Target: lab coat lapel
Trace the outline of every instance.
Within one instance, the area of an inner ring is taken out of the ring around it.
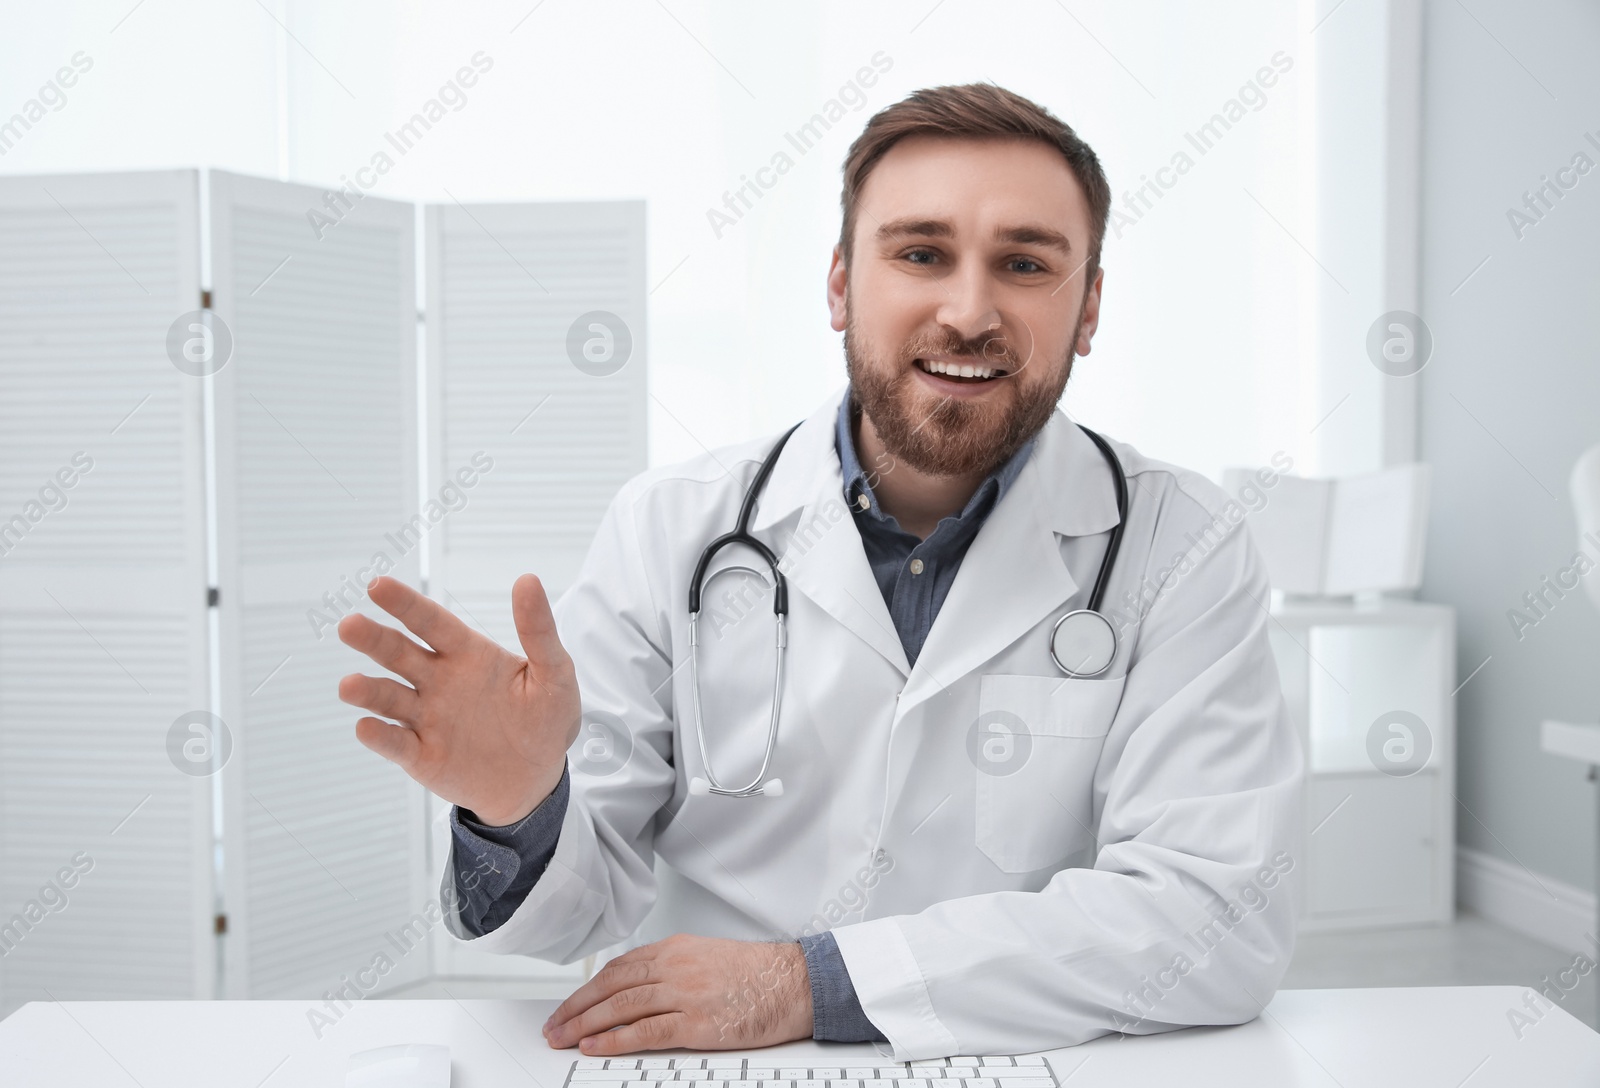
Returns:
[[[1079,584],[1063,559],[1058,536],[1100,533],[1116,525],[1117,515],[1111,477],[1100,454],[1087,436],[1058,411],[1041,431],[1036,446],[1006,495],[996,504],[965,555],[950,590],[932,626],[900,701],[901,713],[938,694],[1035,629],[1078,591]]]
[[[912,670],[867,559],[854,519],[844,502],[842,470],[834,440],[834,428],[842,389],[805,421],[790,439],[774,468],[753,518],[753,532],[778,528],[777,537],[763,536],[778,556],[792,596],[799,591],[906,675]]]

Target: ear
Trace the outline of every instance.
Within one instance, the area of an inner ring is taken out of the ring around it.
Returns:
[[[1074,348],[1075,355],[1084,356],[1090,354],[1092,337],[1097,329],[1104,271],[1101,267],[1086,292],[1082,312],[1082,320]]]
[[[826,282],[826,290],[832,330],[842,332],[846,329],[847,309],[847,271],[842,255],[840,247],[836,245],[833,250],[831,263]]]

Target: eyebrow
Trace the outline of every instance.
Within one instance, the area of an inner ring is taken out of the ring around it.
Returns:
[[[881,243],[909,237],[955,238],[955,230],[948,221],[939,219],[906,217],[880,225],[874,235]],[[1057,249],[1069,255],[1074,251],[1067,236],[1055,230],[1038,224],[996,229],[994,236],[996,242],[1026,245],[1035,245]]]

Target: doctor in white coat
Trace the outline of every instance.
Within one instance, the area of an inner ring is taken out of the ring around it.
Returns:
[[[1098,322],[1109,189],[1091,150],[1047,111],[988,84],[923,91],[873,117],[845,162],[844,229],[826,283],[833,328],[844,332],[850,387],[818,407],[790,437],[755,507],[750,530],[778,556],[788,587],[786,678],[770,771],[782,794],[737,798],[690,791],[708,771],[696,736],[688,648],[688,584],[703,548],[735,525],[746,489],[777,434],[640,474],[611,501],[578,578],[552,609],[536,576],[519,578],[511,596],[524,657],[508,652],[392,578],[375,579],[369,594],[417,638],[356,614],[340,622],[340,637],[404,679],[346,676],[339,697],[374,713],[356,724],[359,738],[485,828],[519,825],[565,790],[553,852],[519,906],[477,945],[566,963],[615,945],[629,948],[571,995],[544,1028],[551,1043],[598,1056],[664,1047],[743,1048],[814,1036],[819,983],[799,941],[826,933],[847,971],[850,997],[900,1060],[1063,1047],[1115,1031],[1137,1034],[1251,1020],[1274,993],[1293,951],[1302,758],[1268,646],[1267,577],[1229,496],[1201,477],[1112,442],[1128,484],[1127,520],[1102,609],[1119,634],[1112,665],[1095,678],[1065,677],[1049,653],[1055,621],[1086,603],[1118,515],[1111,468],[1088,436],[1057,407],[1075,356],[1087,354]],[[754,776],[766,749],[774,660],[770,575],[749,550],[722,550],[707,573],[745,565],[710,581],[700,620],[699,680],[707,751],[717,782],[741,785]],[[932,537],[1005,465],[1009,483],[972,538],[912,659],[901,623],[935,573],[918,559],[880,579],[856,519],[890,517],[909,542]],[[854,397],[850,438],[866,487],[847,493],[835,434],[842,395]],[[453,857],[442,885],[452,932],[473,938],[460,917]],[[1196,336],[1225,338],[1226,314]]]

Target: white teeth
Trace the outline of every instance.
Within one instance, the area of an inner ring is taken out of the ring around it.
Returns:
[[[924,369],[931,373],[938,374],[945,374],[950,376],[988,378],[995,376],[999,372],[992,368],[976,366],[969,364],[955,364],[934,360],[921,360]]]

